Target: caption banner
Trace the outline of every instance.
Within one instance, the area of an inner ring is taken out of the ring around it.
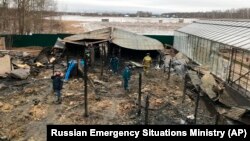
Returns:
[[[182,137],[199,138],[206,138],[208,137],[220,139],[242,139],[246,140],[249,139],[248,134],[250,131],[250,126],[235,126],[223,125],[219,126],[193,125],[158,125],[160,126],[152,125],[143,126],[135,125],[78,125],[47,125],[47,140],[54,140],[61,137],[66,138],[83,139],[87,137],[90,138],[97,138],[122,139],[135,139],[158,138],[165,138],[169,137],[176,138]]]

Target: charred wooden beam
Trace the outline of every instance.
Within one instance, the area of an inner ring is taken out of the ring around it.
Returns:
[[[147,95],[145,101],[146,99],[145,106],[145,125],[148,125],[148,122],[149,118],[148,116],[149,112],[148,114],[149,108],[149,95]]]
[[[168,81],[170,78],[171,70],[172,60],[171,58],[169,62],[168,77]]]
[[[197,122],[197,116],[199,104],[200,98],[200,87],[198,86],[197,85],[198,91],[196,99],[195,106],[194,120],[194,124],[198,123]]]

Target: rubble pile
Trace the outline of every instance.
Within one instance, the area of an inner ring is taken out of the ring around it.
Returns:
[[[43,49],[38,56],[34,56],[33,54],[28,54],[30,53],[14,50],[5,51],[1,52],[0,61],[0,63],[2,67],[0,73],[0,77],[5,78],[8,76],[13,78],[18,79],[24,80],[28,78],[30,75],[34,76],[38,75],[38,73],[44,70],[45,67],[47,69],[52,67],[51,63],[48,61],[49,55],[49,53],[47,52],[42,51],[44,50],[48,50],[48,48],[44,49]]]
[[[123,90],[123,83],[121,71],[117,74],[111,73],[105,65],[104,69],[103,76],[100,75],[101,66],[93,65],[89,71],[87,83],[88,89],[88,103],[89,117],[84,119],[84,89],[85,89],[83,77],[70,77],[69,81],[63,83],[62,96],[62,102],[59,106],[54,102],[56,98],[52,88],[52,82],[50,77],[53,75],[53,67],[52,62],[56,62],[56,68],[61,70],[65,73],[66,67],[66,58],[54,58],[44,49],[38,56],[34,56],[24,53],[6,53],[12,58],[9,65],[12,69],[5,78],[0,78],[0,126],[0,138],[4,138],[12,140],[26,140],[30,139],[43,140],[47,137],[45,132],[47,124],[139,124],[144,124],[145,108],[145,97],[149,95],[149,124],[187,124],[187,117],[194,114],[194,110],[195,106],[194,102],[187,97],[185,101],[182,101],[183,93],[183,78],[173,72],[168,80],[168,74],[161,69],[156,70],[152,67],[148,76],[142,73],[142,93],[141,106],[138,105],[138,95],[139,77],[138,72],[144,72],[139,63],[132,61],[135,67],[132,70],[132,75],[129,84],[129,91]],[[211,117],[207,111],[199,110],[198,114],[207,116],[198,119],[200,124],[212,124]],[[141,107],[141,116],[138,116],[138,108]]]

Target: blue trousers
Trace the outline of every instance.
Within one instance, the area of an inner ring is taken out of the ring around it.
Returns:
[[[117,64],[113,64],[115,65],[112,65],[112,69],[113,73],[117,73],[118,72],[118,68]]]
[[[72,71],[75,66],[75,62],[74,61],[70,61],[70,62],[69,69],[68,67],[65,77],[65,79],[67,82],[70,76],[71,71]]]
[[[124,89],[127,90],[128,88],[128,82],[129,80],[128,79],[124,79]]]

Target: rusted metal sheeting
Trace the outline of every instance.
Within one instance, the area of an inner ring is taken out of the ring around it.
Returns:
[[[154,39],[144,36],[133,33],[119,29],[115,28],[113,31],[112,38],[112,42],[115,44],[125,48],[136,50],[163,50],[164,48],[163,44],[160,42]]]
[[[109,27],[110,28],[105,28],[92,31],[80,34],[74,35],[64,38],[64,41],[78,41],[88,39],[103,40],[108,39],[110,38],[111,28]]]

